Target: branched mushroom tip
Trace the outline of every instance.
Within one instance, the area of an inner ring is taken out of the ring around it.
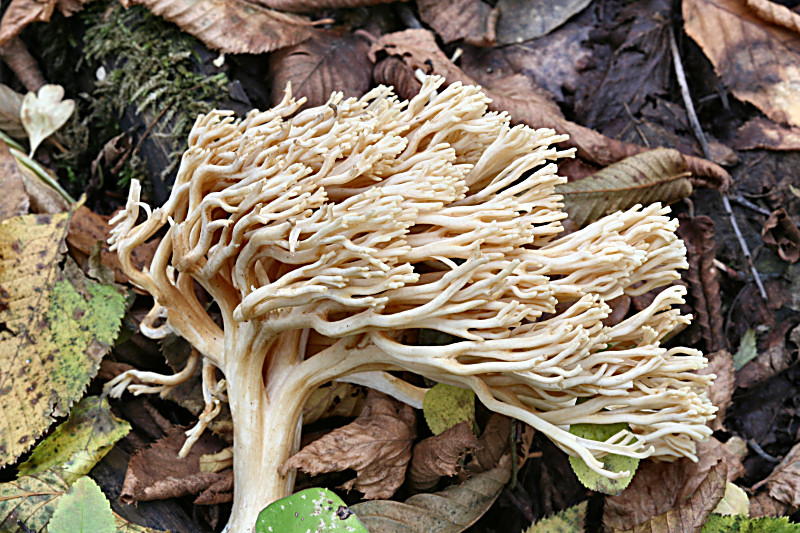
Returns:
[[[715,414],[705,391],[713,377],[695,373],[707,363],[700,352],[686,348],[661,348],[660,340],[690,320],[673,307],[683,302],[684,288],[670,285],[687,265],[683,243],[675,236],[676,222],[660,204],[613,213],[576,232],[559,237],[566,214],[554,187],[563,182],[553,161],[573,154],[552,146],[566,139],[552,130],[510,125],[507,114],[486,111],[488,99],[480,88],[424,76],[418,96],[402,102],[383,85],[356,100],[335,92],[325,106],[302,110],[289,91],[277,107],[236,120],[230,112],[215,111],[197,118],[169,200],[154,211],[140,201],[140,184],[133,182],[125,210],[117,216],[111,241],[129,278],[156,301],[141,330],[156,338],[171,331],[187,339],[202,357],[207,408],[189,443],[228,400],[234,423],[235,496],[229,531],[249,532],[261,507],[291,492],[294,474],[281,468],[298,447],[303,403],[315,387],[336,379],[359,381],[414,402],[419,392],[382,372],[404,369],[444,383],[472,389],[487,408],[526,422],[603,475],[619,478],[599,460],[607,453],[667,459],[695,456],[694,442],[711,434],[706,424]],[[666,285],[648,308],[613,326],[603,325],[611,310],[606,302],[623,294],[638,295]],[[119,377],[111,391],[118,395],[135,379],[134,392],[160,391],[187,377],[186,370],[174,378],[135,371]],[[570,423],[619,423],[630,426],[602,443],[569,434]],[[131,258],[134,248],[162,235],[150,266],[137,271]],[[444,346],[421,345],[420,328],[453,335],[457,340]]]

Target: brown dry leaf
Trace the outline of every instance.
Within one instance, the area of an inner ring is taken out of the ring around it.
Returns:
[[[501,45],[518,43],[546,35],[586,7],[592,0],[498,0],[497,5],[500,14],[497,26],[497,42]]]
[[[309,12],[324,9],[352,8],[356,7],[376,5],[398,1],[398,0],[255,0],[258,3],[270,8],[284,11],[301,12]],[[407,0],[399,0],[400,1],[409,1]]]
[[[8,146],[0,140],[0,190],[3,194],[0,198],[0,221],[15,216],[27,214],[29,207],[29,197],[25,189],[23,178],[16,160],[9,150]]]
[[[244,0],[129,0],[128,5],[142,5],[154,13],[177,25],[183,30],[197,38],[210,48],[231,54],[246,53],[258,54],[272,51],[299,43],[310,37],[314,31],[309,20],[304,17],[272,10]]]
[[[687,248],[688,269],[683,276],[688,283],[692,299],[695,322],[699,326],[708,351],[715,351],[727,348],[727,340],[724,334],[718,271],[714,264],[715,257],[714,222],[710,217],[704,216],[692,217],[679,215],[680,225],[677,233],[683,240]]]
[[[753,491],[765,485],[768,490],[769,497],[793,508],[800,508],[800,442],[791,448],[791,449],[768,477],[753,486]]]
[[[24,139],[27,135],[22,125],[20,117],[20,110],[22,105],[23,95],[16,92],[6,85],[0,82],[0,130],[12,137],[18,139]]]
[[[714,405],[718,408],[716,416],[708,425],[715,430],[722,430],[727,408],[731,405],[733,392],[735,388],[735,373],[732,354],[725,350],[721,350],[707,355],[710,362],[708,366],[697,373],[702,374],[715,374],[716,378],[709,390],[709,397]]]
[[[339,91],[346,97],[360,97],[370,88],[372,77],[372,66],[367,56],[369,45],[361,38],[352,34],[329,31],[319,31],[306,41],[270,55],[270,81],[273,104],[277,105],[282,99],[285,87],[290,81],[293,97],[307,97],[306,106],[320,106],[328,101],[332,92]]]
[[[790,30],[771,24],[766,24],[740,0],[685,0],[682,4],[685,31],[697,42],[714,65],[723,82],[737,98],[753,104],[773,120],[795,126],[800,126],[800,91],[796,90],[800,82],[800,37]]]
[[[557,106],[543,90],[535,90],[532,82],[518,75],[495,80],[492,85],[484,85],[485,92],[492,101],[489,105],[490,110],[509,112],[514,122],[524,123],[534,128],[552,128],[571,137],[563,144],[577,148],[577,156],[602,166],[606,166],[646,150],[647,148],[613,139],[564,118]],[[401,59],[402,63],[394,62],[387,66],[378,64],[373,74],[377,82],[393,85],[401,98],[410,98],[420,88],[414,74],[417,69],[429,74],[442,75],[448,83],[459,82],[475,85],[475,81],[449,60],[439,48],[432,33],[423,29],[413,29],[384,35],[373,44],[370,50],[370,58],[376,62],[379,53],[384,53],[393,58]],[[731,179],[729,174],[715,163],[692,156],[683,156],[696,184],[726,189]]]
[[[506,454],[494,469],[476,475],[462,484],[452,486],[436,493],[424,493],[415,495],[403,502],[387,500],[363,502],[350,507],[368,529],[373,532],[388,533],[430,532],[443,533],[460,533],[466,530],[473,524],[492,506],[511,476],[511,459]]]
[[[110,217],[97,214],[93,212],[83,205],[76,210],[71,219],[67,241],[70,246],[87,256],[91,254],[98,242],[103,243],[100,255],[102,264],[113,270],[117,282],[124,283],[129,281],[123,272],[116,253],[109,251],[107,240],[109,236],[110,228],[108,221]],[[159,241],[151,241],[137,248],[133,253],[133,261],[137,268],[149,265]]]
[[[736,136],[733,142],[733,147],[740,150],[764,149],[785,151],[794,150],[800,150],[800,128],[791,128],[782,126],[764,118],[758,117],[747,122],[737,130]]]
[[[751,518],[766,517],[773,517],[786,516],[791,514],[796,510],[791,506],[787,505],[769,496],[768,492],[760,492],[750,498],[750,504],[749,515]]]
[[[724,495],[726,483],[725,467],[721,465],[710,471],[689,498],[678,506],[652,518],[646,522],[631,528],[613,529],[614,533],[699,533],[707,519]]]
[[[782,208],[772,212],[764,225],[762,232],[762,237],[765,243],[769,245],[777,248],[778,255],[785,261],[792,263],[797,262],[800,257],[800,230],[786,211]]]
[[[759,18],[770,23],[782,26],[795,32],[800,34],[800,15],[787,7],[768,0],[746,0],[747,5]]]
[[[586,178],[557,186],[556,191],[564,197],[565,209],[569,215],[568,219],[575,227],[579,228],[604,216],[615,211],[627,209],[637,204],[647,204],[658,202],[669,204],[687,197],[692,194],[692,187],[682,154],[676,150],[660,148],[629,157],[611,165]]]
[[[424,490],[435,486],[442,476],[454,476],[461,470],[460,466],[461,460],[466,453],[476,449],[479,445],[478,440],[473,433],[469,423],[465,421],[459,423],[440,434],[426,438],[414,446],[409,475],[411,487],[418,490]]]
[[[364,409],[355,421],[335,430],[306,446],[287,461],[282,470],[296,468],[313,475],[329,472],[342,471],[351,468],[357,470],[357,477],[342,486],[348,490],[354,488],[362,492],[366,499],[390,498],[404,481],[407,466],[411,458],[411,446],[415,435],[416,416],[413,408],[372,389],[368,395]]]
[[[748,362],[736,372],[736,386],[742,388],[748,388],[761,383],[787,369],[794,361],[791,351],[786,348],[786,336],[793,323],[789,321],[783,321],[772,325],[765,338],[761,339],[758,344],[756,357]]]
[[[417,0],[417,6],[421,20],[434,29],[445,43],[449,43],[459,40],[478,46],[492,46],[495,42],[495,29],[499,12],[481,0],[457,0],[445,2],[438,0]]]
[[[11,39],[19,35],[26,26],[34,22],[48,22],[57,6],[61,14],[68,17],[82,9],[84,4],[91,0],[11,0],[0,22],[0,45],[5,44]]]
[[[130,460],[120,495],[120,500],[128,504],[140,501],[149,501],[205,493],[210,489],[213,491],[205,496],[210,500],[213,494],[218,494],[221,486],[225,486],[226,481],[231,475],[231,471],[215,472],[202,472],[199,463],[200,456],[217,452],[224,447],[222,442],[207,433],[203,434],[193,446],[186,458],[179,458],[178,453],[186,438],[181,428],[175,428],[169,434],[148,447],[137,452]]]
[[[718,499],[722,497],[726,480],[733,480],[743,472],[740,458],[713,437],[698,443],[699,463],[694,463],[688,459],[681,459],[672,463],[645,461],[641,463],[630,485],[620,495],[607,497],[605,501],[603,524],[611,530],[623,530],[643,524],[649,520],[682,505],[691,499],[705,480],[715,471],[722,473],[721,488]],[[715,503],[708,510],[714,509]]]
[[[478,446],[473,455],[471,460],[467,466],[468,471],[475,473],[483,472],[495,467],[502,456],[508,451],[512,426],[512,421],[509,417],[495,413],[492,413],[478,441]]]

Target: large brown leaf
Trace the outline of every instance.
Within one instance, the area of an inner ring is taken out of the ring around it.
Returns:
[[[726,483],[726,476],[724,467],[718,466],[710,471],[689,498],[678,506],[652,518],[646,522],[632,528],[614,529],[613,533],[686,533],[699,532],[709,516],[724,495]]]
[[[491,98],[490,109],[509,112],[514,122],[526,124],[534,128],[552,128],[571,137],[563,144],[576,148],[578,156],[601,166],[609,165],[627,157],[647,150],[645,147],[623,142],[604,136],[598,132],[565,119],[551,97],[527,80],[523,86],[523,78],[519,75],[506,77],[495,81],[493,85],[484,85],[485,92]],[[423,29],[412,29],[384,35],[373,44],[370,50],[370,57],[376,61],[380,52],[401,61],[393,61],[387,66],[377,65],[374,74],[376,81],[394,86],[402,98],[412,97],[419,88],[414,72],[419,69],[426,73],[439,75],[445,78],[447,83],[460,82],[473,85],[477,81],[467,75],[440,51],[432,33]],[[697,182],[707,186],[726,188],[730,182],[730,175],[723,169],[710,161],[687,155],[685,159],[689,171],[696,177],[703,177]]]
[[[20,119],[20,111],[22,104],[23,96],[4,84],[0,84],[0,130],[12,137],[19,139],[25,138],[27,136]]]
[[[761,148],[771,150],[800,150],[800,128],[788,128],[761,117],[757,117],[747,122],[737,130],[736,136],[732,143],[734,147],[741,150],[749,150]]]
[[[466,530],[490,508],[511,476],[511,460],[506,454],[495,468],[475,476],[462,484],[449,487],[441,492],[417,494],[403,502],[387,500],[364,502],[350,507],[370,531],[384,533],[459,533]]]
[[[697,42],[714,65],[717,72],[727,87],[740,99],[753,104],[775,121],[796,126],[800,125],[800,91],[796,90],[800,82],[800,35],[780,26],[764,23],[742,0],[683,0],[684,29]]]
[[[335,430],[306,446],[288,460],[283,469],[297,468],[313,475],[329,472],[341,471],[352,468],[356,470],[358,476],[343,486],[348,489],[354,488],[362,492],[367,499],[390,498],[403,482],[407,466],[410,460],[412,442],[415,436],[415,414],[412,408],[376,391],[370,391],[364,409],[355,421]]]
[[[707,355],[709,362],[709,366],[697,372],[700,374],[714,374],[716,377],[708,392],[713,405],[718,408],[715,418],[708,424],[713,430],[724,430],[723,424],[725,419],[727,408],[732,404],[732,395],[735,388],[735,373],[732,354],[725,350],[721,350]]]
[[[800,508],[800,443],[797,443],[787,454],[768,477],[753,487],[753,490],[765,485],[770,497],[793,508]]]
[[[398,0],[255,0],[259,3],[270,8],[286,11],[303,12],[309,12],[322,9],[341,8],[349,8],[374,5],[398,1]]]
[[[310,27],[310,21],[304,17],[272,10],[245,0],[128,0],[130,5],[142,5],[154,13],[177,25],[183,30],[199,39],[209,47],[227,53],[250,53],[255,54],[268,52],[299,43],[311,36],[314,30]]]
[[[599,171],[592,176],[557,186],[557,192],[564,196],[565,209],[569,214],[569,220],[577,226],[581,227],[614,211],[624,210],[637,204],[647,204],[655,202],[672,203],[690,195],[692,190],[683,156],[674,149],[656,149],[632,156]]]
[[[294,46],[280,50],[270,56],[270,79],[273,104],[277,104],[283,97],[284,89],[290,81],[293,96],[308,98],[306,106],[319,106],[327,102],[332,92],[339,91],[346,97],[360,97],[369,89],[372,79],[372,66],[367,56],[369,45],[362,39],[349,33],[325,32],[320,31],[307,40]]]
[[[500,13],[497,29],[497,40],[499,44],[507,44],[518,43],[546,35],[565,22],[571,17],[585,8],[592,0],[499,0],[496,5]]]
[[[428,489],[434,486],[442,476],[454,476],[460,471],[460,461],[467,452],[474,450],[480,445],[473,433],[469,422],[463,421],[440,434],[426,438],[416,445],[413,450],[413,456],[409,473],[409,479],[412,487],[416,489]]]
[[[0,221],[14,216],[27,214],[29,206],[29,198],[24,186],[24,181],[16,160],[5,143],[0,140],[0,191],[2,191],[2,196],[0,196]]]
[[[719,281],[717,269],[714,264],[715,256],[714,223],[710,217],[704,216],[691,217],[687,216],[679,216],[680,224],[678,233],[686,245],[689,268],[683,276],[688,283],[693,301],[693,310],[708,351],[714,351],[727,348],[727,340],[724,334]]]
[[[19,35],[26,26],[34,22],[48,22],[57,7],[63,16],[69,16],[78,11],[90,0],[11,0],[0,22],[0,45],[5,44],[11,39]]]
[[[492,46],[495,41],[495,28],[498,12],[481,0],[455,0],[444,2],[437,0],[417,0],[417,6],[420,17],[425,23],[432,27],[445,43],[461,40],[477,46]]]

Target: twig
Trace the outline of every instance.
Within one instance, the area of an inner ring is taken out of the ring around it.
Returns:
[[[695,111],[686,79],[675,36],[674,29],[670,28],[670,44],[676,76],[679,85],[689,121],[695,136],[700,144],[705,157],[710,160],[710,151],[708,143]],[[727,194],[719,191],[724,208],[729,218],[730,222],[750,269],[761,296],[766,301],[768,297],[760,276],[753,262],[749,247],[744,239],[734,214]]]
[[[11,39],[5,44],[0,47],[0,57],[8,66],[28,91],[37,92],[39,88],[45,84],[45,80],[36,61],[20,38],[16,37]]]
[[[733,201],[738,204],[742,206],[750,209],[758,213],[768,217],[772,214],[770,211],[761,207],[740,195],[736,195],[738,196],[733,197]]]
[[[779,463],[781,460],[769,454],[753,439],[748,439],[747,443],[754,452],[762,458],[770,462]]]

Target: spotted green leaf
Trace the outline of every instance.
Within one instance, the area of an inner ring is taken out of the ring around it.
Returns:
[[[587,500],[578,504],[563,510],[551,516],[538,521],[530,526],[524,533],[583,533],[585,529],[585,522],[587,510]]]
[[[263,509],[259,515],[256,524],[256,533],[305,533],[311,531],[318,533],[369,533],[357,517],[336,494],[326,488],[311,488],[299,492],[275,502]]]
[[[439,383],[426,392],[423,401],[423,412],[427,423],[432,432],[436,435],[441,433],[463,421],[468,421],[474,428],[475,414],[475,393],[469,390],[445,384]]]

